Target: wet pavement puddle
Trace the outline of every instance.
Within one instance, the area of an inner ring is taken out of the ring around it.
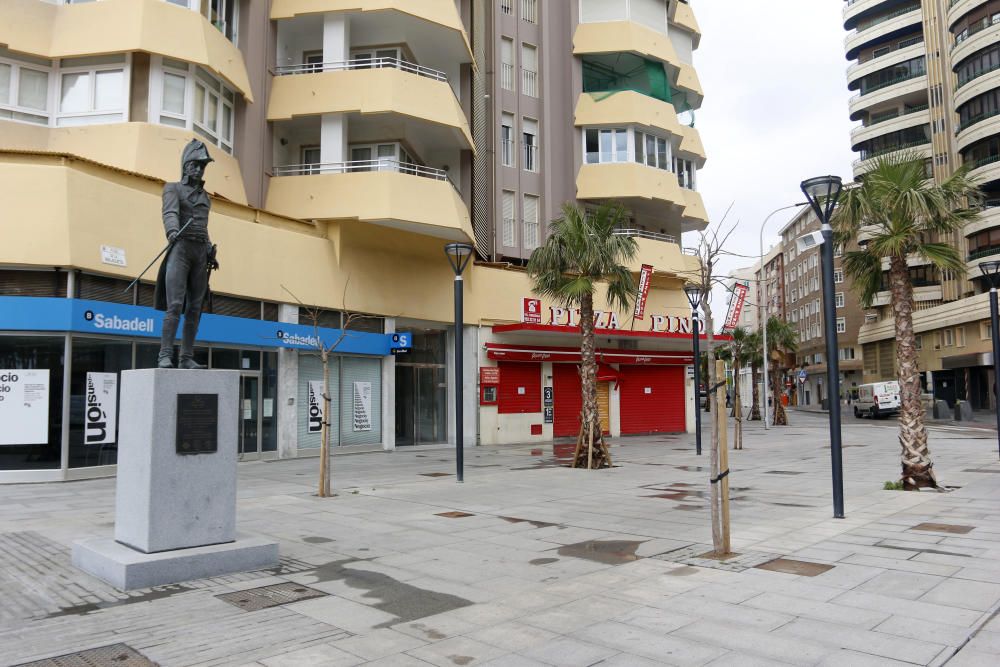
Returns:
[[[636,561],[640,558],[635,552],[644,541],[596,540],[582,542],[559,547],[557,553],[562,556],[574,557],[610,565],[618,565]]]

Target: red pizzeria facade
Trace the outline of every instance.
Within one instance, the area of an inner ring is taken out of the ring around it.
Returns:
[[[482,444],[509,444],[577,437],[581,407],[580,352],[580,330],[571,313],[557,325],[528,322],[492,326],[479,353],[479,431]],[[660,317],[641,332],[617,328],[617,322],[599,319],[596,334],[598,370],[598,405],[604,430],[612,436],[691,432],[694,427],[694,395],[690,324],[684,317]],[[601,327],[610,323],[614,328]]]

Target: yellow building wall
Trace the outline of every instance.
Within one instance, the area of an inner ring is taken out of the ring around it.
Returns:
[[[158,0],[115,0],[69,5],[56,5],[36,0],[1,0],[0,5],[0,41],[11,50],[51,59],[138,51],[161,55],[201,65],[213,71],[225,79],[252,103],[253,97],[246,68],[240,50],[199,13]]]

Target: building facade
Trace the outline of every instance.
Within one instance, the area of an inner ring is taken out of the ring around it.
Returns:
[[[955,235],[940,239],[955,246],[968,260],[964,275],[940,271],[917,257],[910,261],[916,299],[914,326],[919,336],[921,368],[926,389],[943,401],[969,400],[975,408],[988,408],[994,403],[987,388],[994,382],[988,328],[987,288],[977,262],[1000,252],[1000,100],[1000,3],[990,0],[849,0],[844,8],[849,88],[860,92],[850,101],[851,118],[862,123],[852,131],[852,145],[860,154],[854,166],[855,176],[863,174],[873,157],[905,149],[917,151],[926,158],[928,175],[940,181],[965,164],[984,193],[980,218]],[[865,351],[864,381],[896,378],[893,321],[888,292],[880,292],[858,339]]]
[[[823,280],[819,245],[801,253],[796,244],[798,237],[820,230],[820,221],[810,207],[805,206],[780,231],[782,239],[781,250],[784,266],[782,283],[785,302],[784,318],[798,333],[798,346],[793,359],[789,356],[784,384],[791,403],[804,406],[820,406],[830,397],[827,388],[826,330],[823,317]],[[844,272],[841,252],[834,248],[834,294],[836,319],[834,324],[838,340],[841,400],[847,401],[853,389],[863,383],[862,349],[858,342],[858,335],[866,316]]]
[[[120,372],[153,366],[161,316],[151,308],[154,266],[133,289],[125,289],[165,244],[159,208],[162,184],[178,179],[180,150],[194,136],[206,141],[214,159],[205,177],[213,208],[209,228],[223,268],[211,277],[215,303],[199,331],[197,358],[211,367],[241,370],[240,451],[244,459],[315,455],[319,447],[317,384],[324,374],[317,347],[331,344],[332,444],[380,449],[453,442],[460,427],[467,443],[545,442],[571,433],[579,406],[578,313],[534,298],[523,264],[563,202],[623,201],[640,251],[633,270],[646,263],[655,269],[643,319],[607,311],[598,323],[603,407],[610,434],[684,431],[692,421],[689,308],[681,288],[698,261],[681,250],[681,234],[708,224],[694,175],[705,159],[691,116],[702,98],[690,57],[701,36],[689,4],[675,0],[633,0],[565,2],[438,0],[99,0],[88,2],[9,0],[0,9],[0,194],[6,206],[0,232],[0,374],[12,388],[30,378],[35,413],[0,405],[0,482],[66,479],[114,473]],[[477,257],[465,274],[463,425],[455,425],[453,275],[442,246],[455,240],[475,244]],[[503,79],[504,39],[513,44],[514,81]],[[634,82],[615,66],[623,60],[642,64]],[[512,218],[515,244],[503,245]]]

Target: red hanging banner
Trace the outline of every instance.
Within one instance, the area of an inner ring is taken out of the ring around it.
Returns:
[[[639,280],[638,290],[633,317],[640,320],[644,319],[645,308],[651,280],[654,270],[652,265],[642,264]]]
[[[738,324],[749,288],[749,284],[738,282],[734,284],[732,297],[730,301],[729,309],[724,326],[724,330],[730,330],[735,328]]]

